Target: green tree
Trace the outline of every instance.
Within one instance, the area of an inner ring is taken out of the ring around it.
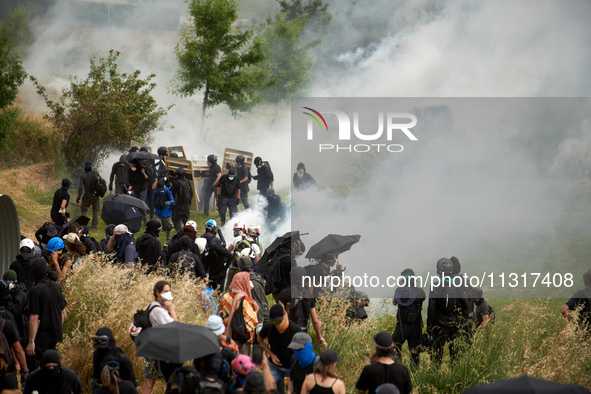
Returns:
[[[274,18],[268,18],[266,27],[261,36],[265,53],[265,60],[259,65],[268,77],[267,86],[262,92],[264,102],[274,103],[274,114],[271,123],[275,122],[278,105],[283,102],[299,95],[310,85],[311,79],[310,71],[313,64],[312,58],[307,51],[320,43],[321,39],[303,42],[303,32],[306,22],[306,18],[289,19],[285,13],[279,13]]]
[[[286,15],[288,20],[300,19],[303,18],[309,23],[312,30],[318,30],[330,24],[332,16],[327,9],[329,4],[325,4],[320,0],[277,0],[281,8],[281,12]]]
[[[32,78],[40,95],[44,98],[49,110],[46,117],[60,137],[60,147],[67,165],[75,166],[86,160],[101,161],[113,148],[122,149],[128,146],[130,139],[139,140],[148,139],[151,132],[162,129],[161,118],[167,113],[167,109],[160,108],[150,92],[157,86],[152,81],[155,75],[151,74],[145,79],[140,79],[140,71],[136,70],[131,73],[119,73],[117,62],[120,52],[111,50],[107,59],[90,58],[90,71],[86,79],[70,78],[70,85],[62,91],[61,97],[56,101],[51,100],[46,90],[36,79]]]
[[[198,91],[203,90],[201,129],[203,133],[206,110],[219,104],[227,104],[235,117],[239,112],[251,110],[261,98],[258,92],[261,88],[261,69],[252,67],[263,59],[262,45],[259,39],[255,37],[250,29],[240,31],[232,27],[232,23],[237,19],[237,10],[238,4],[236,0],[190,0],[189,5],[189,12],[194,24],[184,27],[181,34],[181,44],[176,47],[179,69],[175,86],[175,92],[184,97],[193,95]]]
[[[0,36],[0,147],[6,148],[9,141],[13,133],[14,123],[19,112],[15,109],[9,108],[13,103],[18,93],[19,88],[24,81],[27,75],[18,56],[14,51],[13,47],[7,35],[3,33]]]

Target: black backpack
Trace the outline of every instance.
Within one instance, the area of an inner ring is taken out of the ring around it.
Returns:
[[[14,371],[14,361],[11,348],[3,332],[6,320],[2,319],[0,326],[0,373],[4,376]]]
[[[99,172],[94,172],[94,178],[91,184],[90,190],[90,194],[95,197],[101,197],[101,199],[105,195],[107,190],[107,186],[106,182],[103,178],[102,179],[98,173]]]
[[[183,179],[181,180],[180,181],[180,188],[178,198],[180,203],[190,203],[192,199],[193,193],[191,187],[187,179]]]
[[[158,192],[156,192],[154,196],[154,208],[160,210],[164,209],[165,205],[165,194]]]
[[[292,285],[291,290],[290,306],[288,316],[291,321],[295,322],[298,326],[303,327],[307,327],[309,318],[308,304],[309,300],[303,297],[301,290],[296,287]]]
[[[234,314],[231,321],[232,339],[240,343],[246,343],[251,337],[250,333],[247,330],[243,310],[244,296],[240,301],[239,305]]]
[[[152,310],[157,307],[159,307],[159,305],[151,305],[145,310],[139,310],[134,314],[133,323],[136,327],[141,328],[144,330],[152,327],[152,323],[150,322],[149,315]]]
[[[178,275],[182,275],[188,272],[193,278],[196,272],[195,267],[196,262],[193,256],[193,253],[189,250],[183,250],[179,252],[177,261],[173,265],[173,271]]]

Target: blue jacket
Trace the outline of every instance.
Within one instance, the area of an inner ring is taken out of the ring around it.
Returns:
[[[173,196],[170,190],[165,186],[163,192],[156,190],[153,195],[152,200],[153,206],[157,195],[164,195],[164,202],[169,201],[172,203],[169,205],[165,205],[164,209],[159,209],[154,206],[155,214],[161,218],[166,218],[172,216],[172,207],[175,203]]]

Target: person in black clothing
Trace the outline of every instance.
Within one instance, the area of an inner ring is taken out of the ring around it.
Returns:
[[[185,169],[181,167],[175,171],[176,179],[171,179],[171,185],[170,189],[174,197],[175,204],[172,208],[172,218],[175,229],[179,234],[182,230],[182,224],[187,222],[189,220],[190,212],[190,207],[193,196],[191,185],[189,180],[185,178]]]
[[[290,321],[281,304],[276,304],[270,309],[269,316],[269,322],[263,325],[257,337],[258,343],[263,347],[269,358],[271,371],[279,391],[284,393],[284,378],[289,376],[292,353],[288,346],[292,341],[294,335],[302,330],[296,323]],[[268,339],[268,345],[264,340]]]
[[[288,345],[288,349],[292,350],[293,354],[290,361],[289,392],[296,393],[300,393],[302,385],[307,375],[312,373],[319,360],[318,356],[314,353],[312,341],[311,337],[305,332],[297,332],[292,338],[292,342]]]
[[[209,167],[209,177],[205,180],[201,191],[201,195],[203,202],[203,212],[207,217],[209,214],[209,207],[211,195],[215,193],[220,179],[222,175],[221,169],[217,162],[217,157],[211,153],[207,158],[207,162]]]
[[[304,163],[300,162],[297,167],[296,173],[294,173],[293,178],[293,184],[295,189],[303,190],[316,185],[316,183],[312,176],[306,172],[306,169]]]
[[[494,312],[491,306],[484,300],[483,296],[483,292],[482,288],[478,287],[474,287],[474,291],[476,308],[474,315],[475,319],[475,327],[476,333],[483,329],[486,324],[494,319]]]
[[[131,191],[133,196],[141,200],[145,201],[147,196],[148,188],[148,175],[145,168],[141,165],[141,161],[137,160],[130,161],[129,178],[129,182],[128,191]]]
[[[158,238],[162,226],[160,221],[154,219],[147,222],[145,232],[136,240],[136,251],[138,252],[138,256],[141,260],[142,266],[147,269],[146,273],[149,274],[157,269],[159,261],[161,262],[163,257],[162,249],[162,245]]]
[[[239,181],[240,187],[240,200],[242,203],[245,210],[249,209],[248,194],[250,190],[249,185],[249,174],[250,170],[245,164],[245,157],[242,155],[237,155],[235,161],[236,175]]]
[[[115,393],[124,394],[138,394],[136,384],[128,380],[123,380],[120,375],[120,366],[118,360],[113,356],[106,356],[101,366],[102,367],[101,374],[102,385],[97,388],[93,391],[93,394],[111,394]]]
[[[129,177],[130,167],[127,155],[121,155],[119,161],[113,164],[109,180],[109,184],[108,187],[111,194],[113,191],[113,183],[115,179],[115,194],[126,194],[129,184]]]
[[[156,169],[156,165],[154,160],[142,160],[141,165],[145,170],[147,177],[148,186],[145,201],[149,208],[150,215],[150,219],[154,219],[155,212],[153,204],[153,196],[158,184],[159,179],[158,174]],[[139,150],[146,149],[143,151],[147,151],[147,148],[143,147]]]
[[[257,175],[252,177],[253,179],[257,180],[257,189],[260,193],[263,197],[269,188],[273,188],[274,180],[274,176],[270,166],[268,162],[261,159],[261,157],[256,157],[253,162],[257,169]]]
[[[266,294],[271,293],[276,302],[278,302],[278,296],[284,289],[288,289],[292,283],[291,276],[291,272],[292,268],[297,266],[296,258],[300,257],[305,251],[305,246],[301,240],[296,240],[288,246],[283,246],[271,252],[268,259],[274,261],[267,272],[266,279]]]
[[[60,227],[67,223],[67,219],[70,214],[65,211],[69,203],[70,197],[68,190],[72,184],[68,178],[64,178],[62,181],[62,187],[55,192],[52,203],[50,214],[52,221],[56,223]]]
[[[338,261],[338,254],[326,254],[321,257],[319,264],[311,264],[305,267],[306,271],[312,280],[313,293],[315,298],[319,297],[322,291],[323,291],[328,287],[324,284],[330,284],[329,280],[325,281],[325,278],[331,276],[340,276],[344,268]],[[331,271],[331,267],[335,267],[335,269]]]
[[[217,226],[216,221],[211,219],[206,222],[205,228],[206,232],[200,236],[201,238],[205,238],[207,242],[207,255],[204,255],[204,259],[203,263],[205,270],[209,272],[209,281],[208,285],[214,290],[221,286],[223,287],[228,266],[233,259],[233,255],[225,248],[225,241],[222,233]],[[219,238],[215,236],[219,234]]]
[[[230,219],[239,212],[237,209],[240,196],[240,191],[239,182],[235,175],[235,171],[232,167],[227,174],[221,177],[217,187],[218,209],[222,226],[226,223],[226,209],[228,209]]]
[[[28,376],[29,371],[27,362],[25,358],[25,354],[21,345],[19,334],[13,322],[7,319],[0,319],[0,330],[5,337],[8,345],[16,357],[16,361],[20,362],[21,370],[21,382]],[[18,389],[18,381],[16,375],[16,364],[14,356],[12,366],[9,366],[10,370],[5,373],[0,375],[0,389]]]
[[[268,204],[265,209],[266,222],[269,227],[273,230],[278,226],[285,221],[286,217],[286,209],[285,204],[281,201],[281,197],[275,194],[274,188],[269,188],[266,192],[266,197]]]
[[[35,355],[37,362],[39,362],[43,353],[50,349],[55,349],[57,343],[62,341],[63,337],[63,326],[64,310],[67,304],[62,294],[60,286],[56,283],[48,279],[46,273],[48,269],[45,259],[37,258],[32,261],[32,270],[35,283],[33,287],[29,289],[29,338],[26,350],[27,355],[31,356]]]
[[[375,353],[370,356],[370,365],[364,367],[360,376],[356,384],[356,388],[358,389],[360,394],[367,393],[375,393],[377,387],[384,383],[391,383],[397,386],[401,394],[407,394],[412,392],[412,385],[409,371],[407,367],[394,361],[391,357],[394,353],[394,347],[392,338],[387,332],[380,332],[374,336]]]
[[[196,236],[196,231],[192,225],[187,224],[182,228],[182,232],[178,233],[173,236],[168,244],[165,244],[165,257],[167,264],[170,260],[171,256],[181,250],[181,247],[179,241],[183,236],[187,236],[192,240],[191,247],[191,251],[199,256],[201,254],[199,248],[195,242]]]
[[[100,197],[92,194],[92,185],[99,176],[98,172],[92,170],[93,167],[91,162],[84,162],[84,172],[81,176],[79,182],[78,194],[76,202],[80,204],[81,215],[86,216],[89,208],[92,207],[92,229],[95,230],[98,225],[98,216],[100,200]]]
[[[34,257],[34,244],[32,240],[25,238],[20,243],[20,254],[16,256],[16,260],[10,265],[10,270],[16,271],[17,276],[22,284],[24,284],[27,290],[33,286],[34,280],[32,272],[32,268],[31,263]]]
[[[168,149],[163,146],[158,148],[157,153],[159,157],[159,161],[156,165],[157,180],[161,180],[164,181],[165,185],[170,188],[171,186],[168,170],[166,168],[165,159],[168,155]]]
[[[105,231],[105,238],[101,240],[99,244],[100,246],[100,251],[104,252],[105,253],[110,253],[110,252],[107,247],[108,242],[111,236],[113,236],[115,226],[114,224],[110,224],[106,226]]]
[[[60,233],[61,227],[59,227],[53,222],[46,222],[35,232],[35,237],[40,245],[46,245],[52,238],[56,237]]]
[[[208,280],[203,267],[199,254],[193,253],[190,246],[196,244],[186,235],[179,240],[180,251],[173,254],[171,257],[168,265],[169,269],[169,274],[183,275],[183,274],[188,273],[190,278],[193,279],[197,277],[202,279],[207,282]]]
[[[451,282],[454,269],[453,264],[450,259],[443,258],[437,261],[437,272],[441,279],[440,286],[434,287],[431,291],[429,297],[427,323],[427,334],[433,338],[433,362],[437,364],[441,363],[444,347],[449,342],[450,355],[452,362],[455,358],[456,352],[455,339],[459,337],[460,319],[462,312],[469,307],[467,299],[463,295],[462,290],[454,286]]]
[[[13,315],[20,337],[25,339],[24,344],[26,348],[26,340],[28,337],[28,294],[26,286],[23,284],[18,282],[16,272],[12,270],[8,270],[3,275],[3,280],[6,285],[4,294],[0,298],[0,305],[4,306],[8,312],[9,312]]]
[[[83,385],[78,375],[72,370],[65,367],[61,366],[61,360],[59,354],[56,350],[51,349],[46,351],[41,359],[41,368],[32,372],[26,381],[24,394],[30,394],[37,392],[51,394],[60,394],[64,393],[81,394],[83,391]]]
[[[77,235],[80,241],[84,246],[86,250],[82,255],[87,255],[91,253],[95,253],[95,254],[99,252],[100,245],[94,238],[89,235],[90,229],[88,226],[81,226],[79,223],[75,222],[68,226],[67,233],[73,233]]]
[[[94,349],[93,360],[93,375],[89,383],[89,389],[93,390],[102,385],[101,374],[104,362],[108,358],[117,362],[118,366],[119,375],[122,380],[126,380],[132,382],[135,387],[136,379],[131,362],[123,350],[116,346],[116,341],[111,330],[107,327],[100,327],[93,337],[93,345]]]
[[[409,268],[400,273],[405,279],[401,287],[397,288],[392,302],[394,306],[398,306],[396,318],[397,320],[395,330],[391,336],[395,345],[395,357],[399,362],[401,359],[401,347],[407,340],[412,360],[417,367],[419,365],[420,355],[417,349],[419,347],[423,329],[422,308],[426,295],[423,289],[416,287],[413,270]]]
[[[591,332],[591,269],[583,275],[585,289],[577,291],[563,306],[561,309],[561,314],[566,318],[572,321],[573,317],[567,312],[570,310],[574,310],[579,309],[580,311],[578,322],[581,327]]]

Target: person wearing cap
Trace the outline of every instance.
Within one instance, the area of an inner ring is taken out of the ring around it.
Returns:
[[[81,215],[86,216],[89,208],[92,207],[92,229],[96,231],[98,224],[98,215],[99,211],[100,197],[92,194],[92,185],[100,177],[99,173],[93,170],[92,162],[84,162],[84,172],[80,177],[78,190],[78,194],[76,202],[80,205]]]
[[[265,209],[265,216],[267,225],[273,230],[286,220],[286,209],[285,204],[281,201],[281,197],[276,194],[274,188],[268,188],[266,192],[267,205]]]
[[[409,372],[407,367],[394,361],[392,357],[394,353],[394,344],[391,335],[386,332],[380,332],[374,336],[375,353],[370,356],[370,365],[365,366],[356,384],[356,388],[358,389],[360,394],[367,393],[375,393],[377,387],[384,383],[391,383],[397,386],[401,393],[406,394],[412,392],[412,385]]]
[[[55,191],[53,198],[52,205],[50,212],[51,219],[57,226],[61,227],[67,223],[69,215],[66,210],[70,200],[70,196],[68,190],[72,184],[68,178],[64,178],[61,184],[61,188]]]
[[[257,313],[257,318],[260,324],[261,322],[267,323],[269,319],[269,303],[266,297],[265,292],[266,281],[262,276],[253,270],[254,265],[252,259],[248,256],[241,256],[238,260],[238,272],[248,272],[252,286],[251,293],[253,298],[259,306],[259,310]]]
[[[422,307],[426,297],[424,290],[416,286],[416,282],[414,278],[415,273],[412,269],[408,268],[401,272],[400,285],[396,290],[392,302],[394,306],[398,306],[396,318],[396,325],[392,337],[395,344],[395,357],[399,362],[401,359],[401,349],[405,341],[408,341],[408,345],[412,360],[417,367],[419,364],[420,358],[419,349],[423,328]]]
[[[316,183],[312,176],[306,172],[305,164],[301,162],[297,165],[297,169],[293,176],[293,181],[294,189],[303,190],[316,185]]]
[[[74,371],[61,365],[60,354],[55,350],[52,349],[45,351],[41,359],[41,368],[32,372],[25,382],[24,394],[29,394],[36,392],[41,394],[50,393],[64,393],[81,394],[83,391],[83,386],[80,378]]]
[[[31,270],[31,261],[33,260],[35,251],[35,244],[31,239],[25,238],[20,241],[19,248],[20,253],[16,256],[16,260],[10,264],[10,269],[14,271],[19,279],[20,283],[24,284],[26,287],[28,289],[33,286],[33,276]]]
[[[32,261],[32,271],[35,283],[29,290],[29,325],[28,344],[26,348],[26,355],[35,357],[37,364],[41,359],[42,354],[49,349],[55,349],[57,343],[63,341],[63,323],[65,314],[64,311],[67,304],[59,285],[47,277],[48,267],[46,261],[42,258],[37,258]],[[30,365],[31,370],[37,367],[33,365]]]
[[[204,180],[203,185],[200,196],[202,200],[202,207],[199,208],[203,210],[204,215],[207,217],[209,216],[209,211],[210,199],[212,194],[217,194],[216,192],[219,181],[222,175],[221,167],[217,163],[217,157],[211,153],[207,158],[207,163],[209,167],[209,176]]]
[[[156,282],[153,289],[154,301],[148,306],[150,323],[155,327],[171,323],[178,320],[173,302],[173,297],[170,283],[161,279],[160,281]],[[144,359],[144,375],[145,379],[141,389],[141,392],[146,394],[151,392],[155,383],[155,372],[158,367],[153,360],[148,359]]]
[[[117,368],[119,376],[122,380],[126,380],[132,383],[135,388],[136,384],[136,377],[130,360],[122,349],[116,346],[116,341],[111,330],[107,327],[100,327],[92,338],[94,351],[93,356],[93,374],[89,384],[89,389],[93,390],[102,385],[101,373],[104,366],[105,361],[109,360],[117,362]]]
[[[237,353],[239,352],[237,344],[230,337],[225,334],[226,328],[224,325],[223,320],[219,315],[210,315],[206,323],[205,327],[212,331],[217,337],[220,344],[221,349],[221,353],[224,359],[231,363],[231,361],[235,358]]]
[[[115,183],[115,194],[125,194],[129,185],[129,179],[130,165],[128,162],[128,155],[121,155],[118,162],[114,162],[110,175],[108,188],[111,195],[113,191],[113,183]]]
[[[148,221],[146,224],[146,231],[140,236],[136,242],[136,249],[143,268],[146,269],[146,274],[149,274],[157,269],[159,262],[163,262],[163,254],[162,245],[159,239],[159,236],[161,228],[161,224],[159,220],[154,219]]]
[[[113,235],[109,239],[107,246],[107,250],[116,252],[116,261],[121,264],[123,264],[128,268],[132,266],[135,261],[136,255],[136,249],[135,242],[131,233],[126,225],[120,224],[114,228]]]
[[[483,329],[488,322],[494,320],[495,315],[492,307],[487,303],[483,297],[483,291],[481,287],[474,287],[473,290],[475,299],[474,299],[476,307],[474,316],[475,320],[475,327],[476,333]],[[591,297],[591,291],[590,294]]]
[[[269,161],[263,161],[261,157],[255,157],[253,163],[257,169],[257,175],[251,177],[257,181],[257,188],[261,195],[265,196],[268,189],[273,188],[274,182],[274,175],[268,162]]]
[[[276,304],[271,307],[269,314],[269,323],[264,324],[257,336],[257,340],[269,357],[271,371],[277,385],[278,390],[284,392],[284,378],[289,377],[292,352],[288,347],[291,343],[294,335],[300,331],[300,327],[295,323],[289,320],[288,316],[281,304]],[[266,338],[268,342],[268,346],[265,340]]]
[[[238,205],[240,198],[240,194],[241,192],[238,179],[235,175],[235,169],[231,168],[227,174],[222,176],[217,186],[218,209],[222,227],[226,221],[226,210],[229,210],[229,215],[230,219],[238,213]]]
[[[286,347],[293,352],[290,362],[289,387],[288,392],[293,393],[300,393],[304,381],[307,375],[311,374],[319,361],[319,357],[314,353],[312,341],[311,337],[305,332],[298,332],[293,337],[291,343]]]
[[[172,233],[173,224],[172,217],[172,208],[175,204],[175,201],[171,191],[165,186],[164,181],[160,180],[157,183],[157,187],[152,197],[152,201],[156,214],[160,219],[166,234],[166,240],[170,241]]]
[[[318,365],[314,368],[314,372],[306,377],[302,386],[302,393],[321,394],[329,393],[340,394],[345,394],[346,390],[344,382],[338,378],[335,367],[336,363],[342,359],[334,350],[326,349],[320,355]]]
[[[229,263],[232,261],[233,256],[225,247],[226,243],[222,232],[217,225],[216,220],[210,219],[205,224],[205,232],[200,237],[206,240],[206,246],[208,250],[208,253],[203,255],[203,263],[204,267],[209,274],[209,281],[208,286],[214,290],[216,290],[224,284]]]

